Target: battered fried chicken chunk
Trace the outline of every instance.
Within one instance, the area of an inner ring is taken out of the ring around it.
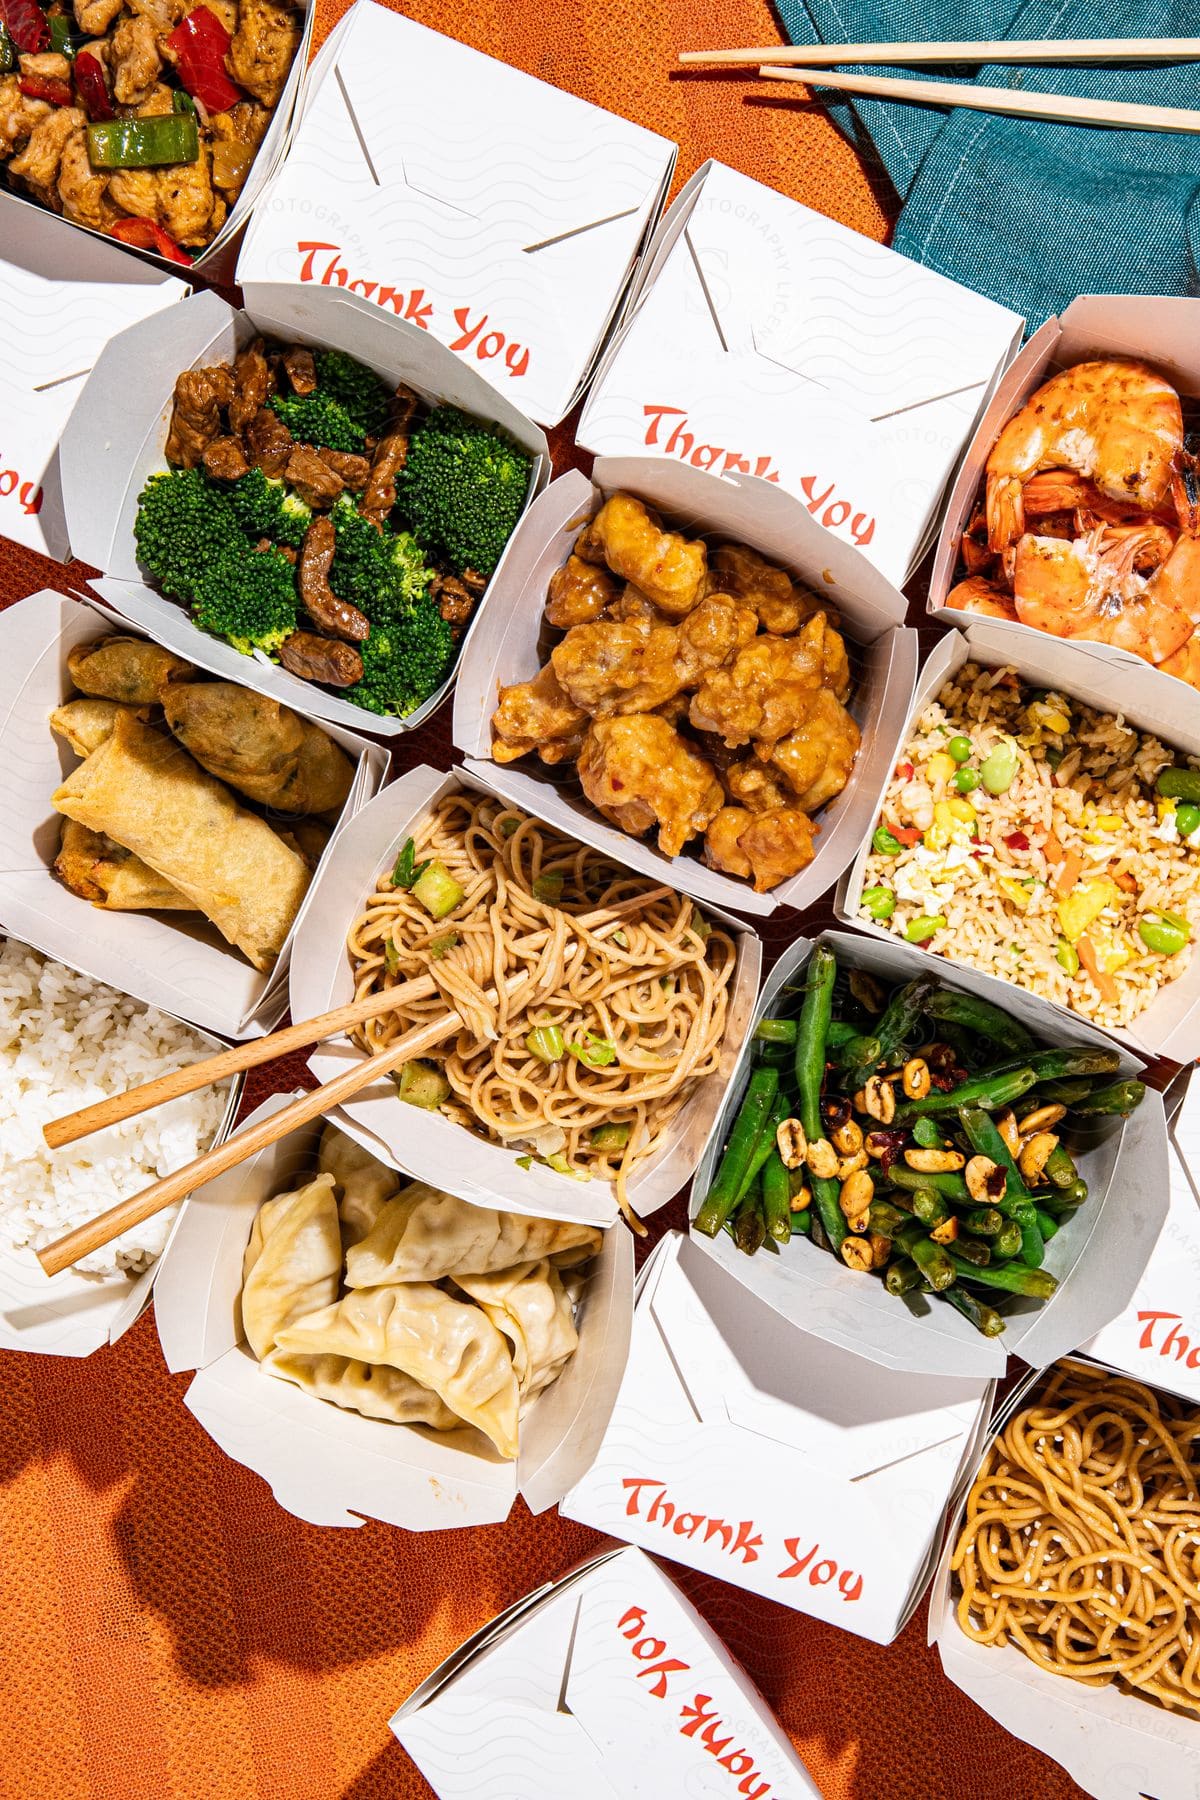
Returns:
[[[770,761],[792,790],[791,805],[805,813],[814,812],[843,790],[848,780],[860,742],[860,733],[854,720],[829,689],[821,689],[813,696],[809,712],[797,729],[774,745]]]
[[[620,584],[614,576],[594,564],[586,563],[573,553],[566,563],[552,575],[549,585],[545,616],[547,624],[563,630],[597,620],[620,593]]]
[[[804,813],[791,806],[780,806],[754,814],[732,806],[721,809],[706,833],[705,860],[709,867],[752,879],[756,892],[765,892],[799,872],[812,861],[814,828]]]
[[[554,650],[551,659],[561,685],[575,703],[596,718],[654,711],[702,678],[707,671],[717,669],[755,636],[755,615],[731,603],[727,596],[713,596],[701,603],[678,626],[650,624],[641,620],[613,623],[603,620],[573,627]]]
[[[587,723],[587,715],[571,701],[559,684],[553,664],[546,664],[532,680],[501,688],[499,704],[493,716],[493,759],[502,763],[514,761],[536,749],[543,762],[552,764],[571,759],[579,753]]]
[[[718,547],[712,555],[708,582],[709,592],[722,592],[738,596],[756,612],[764,630],[783,635],[796,631],[805,618],[818,609],[818,603],[795,584],[785,571],[771,564],[747,546],[728,543]]]
[[[578,762],[578,773],[585,796],[609,819],[631,835],[642,836],[657,824],[659,849],[668,857],[676,856],[691,838],[704,831],[724,803],[723,791],[712,768],[665,719],[652,713],[594,721],[586,734]]]
[[[698,601],[703,593],[707,574],[707,550],[703,543],[663,529],[662,520],[631,495],[616,493],[607,500],[580,541],[587,552],[583,560],[598,561],[593,552],[597,547],[611,572],[632,583],[662,611],[672,618],[682,618]],[[583,554],[577,542],[575,554]]]
[[[818,613],[791,637],[760,635],[742,649],[730,667],[718,669],[706,677],[692,700],[689,719],[696,729],[719,733],[730,747],[755,741],[773,743],[795,729],[807,715],[813,694],[821,688],[824,677],[826,624],[824,614]]]

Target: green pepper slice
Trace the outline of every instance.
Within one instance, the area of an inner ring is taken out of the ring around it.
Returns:
[[[88,125],[87,132],[89,161],[94,168],[143,168],[196,162],[199,156],[199,135],[196,119],[186,114],[172,114],[141,118],[117,119]]]

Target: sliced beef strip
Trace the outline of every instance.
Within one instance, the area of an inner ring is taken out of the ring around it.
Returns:
[[[311,395],[315,391],[317,384],[315,361],[312,351],[304,346],[292,345],[284,353],[282,360],[284,369],[293,392],[300,397]]]
[[[249,466],[240,439],[233,436],[225,436],[214,439],[206,448],[203,457],[203,465],[206,473],[215,480],[234,482],[247,473]]]
[[[361,679],[363,671],[361,656],[350,644],[330,639],[309,631],[297,631],[284,641],[279,652],[281,665],[300,678],[339,688],[350,687]]]
[[[354,606],[337,598],[329,587],[328,578],[336,547],[333,523],[327,516],[314,518],[306,533],[298,566],[298,588],[303,605],[315,624],[330,635],[354,642],[365,641],[370,629],[368,618]]]
[[[282,477],[295,447],[290,431],[270,409],[263,407],[256,412],[244,430],[244,437],[247,453],[252,466],[261,468],[268,477]]]

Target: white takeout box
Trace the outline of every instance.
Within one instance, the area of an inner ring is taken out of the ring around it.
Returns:
[[[244,286],[245,311],[237,312],[209,291],[113,339],[96,362],[61,440],[61,466],[68,526],[73,553],[105,572],[92,586],[114,609],[178,653],[210,671],[255,688],[313,719],[388,736],[415,729],[435,709],[453,677],[406,719],[383,718],[287,671],[258,650],[248,657],[193,625],[187,607],[146,585],[137,557],[134,530],[138,498],[149,476],[167,468],[165,453],[175,380],[182,371],[232,359],[259,332],[279,340],[343,349],[392,382],[405,381],[428,401],[445,400],[504,430],[534,457],[530,486],[531,498],[549,477],[545,435],[471,369],[417,327],[383,313],[358,295],[263,282]],[[481,600],[463,644],[469,641],[483,609]]]
[[[163,1257],[142,1273],[84,1274],[70,1268],[51,1278],[45,1274],[32,1247],[15,1248],[0,1241],[0,1349],[83,1358],[105,1344],[115,1343],[137,1320],[149,1300]],[[221,1144],[230,1132],[241,1096],[243,1077],[237,1076],[229,1085],[227,1103],[209,1148]],[[56,959],[90,974],[79,956],[56,951]],[[226,1047],[207,1033],[201,1033],[215,1054]],[[104,1134],[91,1139],[98,1156],[103,1156]],[[17,936],[3,928],[3,936]],[[73,1149],[60,1154],[78,1155]],[[155,1178],[147,1174],[146,1185]]]
[[[1133,358],[1153,364],[1187,396],[1200,393],[1200,298],[1101,295],[1078,297],[1059,317],[1048,320],[1029,340],[1007,370],[977,428],[956,477],[944,515],[928,598],[928,612],[958,626],[974,616],[945,605],[959,567],[959,544],[982,489],[987,459],[1002,429],[1041,384],[1064,367],[1095,358]],[[1130,652],[1079,638],[1071,641],[1105,672],[1097,676],[1131,697],[1153,723],[1161,717],[1163,731],[1169,730],[1182,711],[1200,728],[1195,689]],[[1033,627],[1012,623],[1032,660],[1060,641]]]
[[[743,1794],[787,1800],[820,1794],[761,1696],[716,1634],[654,1561],[635,1548],[606,1549],[512,1605],[461,1646],[412,1693],[389,1722],[392,1731],[442,1800],[649,1800],[722,1800]]]
[[[723,474],[762,475],[801,497],[812,517],[861,550],[891,581],[904,582],[929,542],[942,492],[985,400],[1020,341],[1023,320],[981,296],[715,161],[701,167],[671,204],[642,261],[629,318],[601,361],[579,428],[579,443],[602,454],[651,452]]]
[[[898,1634],[917,1604],[937,1558],[942,1520],[962,1471],[973,1465],[987,1423],[994,1383],[966,1376],[897,1374],[787,1325],[700,1254],[695,1244],[671,1232],[657,1247],[640,1278],[627,1370],[600,1449],[587,1472],[560,1504],[562,1513],[875,1641],[887,1644]]]
[[[41,951],[187,1021],[230,1038],[255,1037],[272,1029],[287,1005],[287,966],[296,929],[312,894],[311,886],[273,971],[261,974],[200,915],[106,911],[67,891],[50,873],[59,848],[61,821],[49,798],[80,760],[50,728],[48,715],[73,693],[66,658],[75,646],[128,628],[125,622],[84,601],[44,590],[0,613],[0,758],[8,772],[6,800],[0,811],[0,926]],[[380,787],[388,762],[383,749],[336,724],[322,726],[357,765],[342,817],[347,820]],[[131,635],[157,636],[149,627]]]
[[[222,266],[228,248],[241,231],[271,173],[282,156],[295,121],[296,104],[311,46],[315,11],[309,0],[295,0],[296,10],[305,13],[302,35],[286,82],[268,128],[256,152],[246,180],[224,222],[210,244],[195,252],[187,251],[194,271],[216,279],[229,278]],[[14,195],[14,202],[26,210],[33,209],[37,217],[30,220],[29,229],[39,230],[57,217],[47,208],[24,195]],[[120,243],[108,235],[78,221],[62,221],[71,230],[108,244]],[[137,251],[159,269],[177,273],[182,265],[151,251]],[[81,259],[89,254],[93,246],[77,246]],[[122,245],[123,253],[132,261],[134,253]]]
[[[257,1210],[265,1200],[313,1178],[322,1122],[294,1131],[199,1190],[186,1202],[160,1265],[155,1318],[169,1370],[197,1369],[184,1401],[215,1442],[235,1460],[264,1478],[281,1506],[315,1525],[358,1526],[369,1516],[416,1531],[502,1522],[519,1492],[534,1513],[552,1507],[593,1456],[625,1364],[632,1306],[632,1244],[625,1227],[607,1233],[592,1265],[576,1319],[580,1344],[561,1374],[521,1419],[519,1460],[504,1462],[480,1433],[468,1428],[446,1434],[362,1417],[263,1372],[242,1336],[240,1310],[243,1257]],[[243,1123],[243,1130],[272,1116],[297,1095],[275,1094]]]
[[[346,287],[441,339],[533,418],[557,424],[578,399],[610,322],[620,308],[638,255],[665,198],[677,152],[670,141],[366,0],[336,27],[313,64],[295,137],[255,216],[239,258],[238,278]]]
[[[992,1718],[1019,1739],[1058,1762],[1088,1795],[1100,1800],[1195,1800],[1200,1796],[1200,1723],[1112,1685],[1096,1688],[1040,1669],[1012,1644],[1000,1647],[978,1644],[964,1634],[957,1623],[950,1563],[962,1525],[961,1516],[952,1521],[930,1592],[928,1640],[936,1645],[945,1675]],[[998,1430],[1029,1397],[1033,1376],[1008,1394],[971,1472],[972,1480]]]
[[[907,607],[902,595],[853,549],[820,530],[793,496],[764,481],[734,477],[722,482],[710,474],[642,455],[598,459],[590,482],[576,470],[561,477],[534,503],[516,531],[486,619],[463,653],[454,710],[454,740],[477,772],[487,763],[489,784],[564,830],[587,835],[618,861],[702,899],[761,916],[784,904],[802,908],[822,895],[841,872],[874,817],[893,764],[916,676],[919,639],[902,625]],[[629,491],[663,513],[671,526],[746,543],[789,570],[839,611],[850,642],[854,683],[848,706],[864,736],[850,779],[841,793],[814,817],[819,830],[814,858],[806,869],[761,895],[747,881],[708,869],[699,858],[703,839],[692,840],[689,853],[669,860],[648,839],[638,840],[606,821],[578,792],[549,781],[535,755],[510,764],[491,763],[492,719],[501,686],[532,678],[545,660],[543,614],[550,577],[567,560],[578,534],[610,492]]]
[[[485,1141],[440,1114],[400,1102],[393,1079],[385,1075],[329,1115],[379,1159],[481,1206],[608,1227],[619,1215],[611,1184],[563,1176],[543,1164],[519,1167],[519,1151]],[[338,837],[312,887],[300,925],[290,993],[293,1020],[308,1019],[354,999],[354,984],[346,943],[347,935],[375,886],[381,870],[389,869],[414,828],[444,794],[462,788],[483,793],[502,792],[489,770],[444,772],[420,765],[393,782]],[[730,929],[738,944],[738,963],[730,984],[726,1031],[719,1070],[702,1082],[676,1116],[659,1150],[630,1176],[626,1192],[636,1214],[646,1216],[671,1200],[694,1168],[733,1069],[753,1006],[761,967],[761,945],[756,933],[714,909],[710,915]],[[325,1042],[308,1062],[317,1079],[328,1082],[363,1054],[344,1037]],[[584,830],[575,835],[594,848],[598,834]]]
[[[1160,1095],[1152,1090],[1130,1117],[1099,1120],[1085,1147],[1072,1148],[1080,1172],[1089,1185],[1089,1198],[1046,1246],[1045,1265],[1061,1282],[1050,1301],[1041,1302],[994,1293],[983,1296],[1008,1320],[1004,1334],[988,1339],[950,1305],[922,1294],[893,1297],[877,1277],[854,1271],[801,1235],[775,1255],[742,1253],[722,1229],[714,1239],[693,1230],[695,1245],[794,1326],[894,1371],[1002,1377],[1010,1352],[1039,1368],[1071,1350],[1126,1306],[1166,1217],[1168,1185],[1166,1128]],[[749,1079],[753,1033],[760,1018],[774,1015],[790,992],[789,1010],[799,1012],[802,972],[816,943],[796,939],[775,965],[763,988],[737,1067],[694,1179],[689,1212],[693,1220],[710,1187]],[[985,976],[939,961],[937,973],[947,987],[976,993],[1009,1011],[1046,1047],[1062,1044],[1115,1047],[1100,1029]],[[828,931],[815,941],[833,949],[840,967],[862,968],[890,986],[923,974],[929,959],[897,939],[886,944]],[[1142,1073],[1145,1064],[1123,1050],[1119,1078]]]
[[[1029,686],[1053,690],[1124,719],[1127,724],[1161,736],[1166,745],[1189,755],[1200,755],[1200,709],[1194,689],[1176,681],[1170,707],[1152,703],[1166,692],[1156,672],[1143,662],[1127,668],[1094,654],[1098,647],[1052,638],[1002,620],[973,621],[963,633],[951,633],[935,646],[920,671],[909,720],[898,742],[907,745],[917,718],[968,659],[988,669],[1009,666]],[[1200,956],[1195,956],[1185,972],[1165,986],[1128,1027],[1107,1032],[1140,1055],[1190,1062],[1200,1055]],[[871,844],[872,817],[854,862],[841,879],[834,904],[838,918],[894,945],[900,939],[859,911]],[[997,980],[973,969],[962,971],[971,984],[991,982],[997,1003],[1011,1007],[1014,993],[1026,992],[1017,983]],[[944,956],[920,948],[918,954],[941,973],[951,966]],[[1074,1025],[1081,1017],[1054,1001],[1033,996]]]
[[[0,334],[6,350],[0,369],[0,412],[5,436],[0,454],[0,530],[6,537],[62,562],[70,554],[57,457],[59,439],[84,380],[108,340],[143,318],[173,306],[189,292],[186,283],[132,257],[111,240],[82,242],[68,223],[39,207],[36,212],[14,194],[0,191]]]
[[[1200,1081],[1192,1079],[1181,1109],[1170,1128],[1169,1210],[1162,1231],[1127,1308],[1081,1347],[1086,1355],[1148,1383],[1200,1402],[1200,1246]]]

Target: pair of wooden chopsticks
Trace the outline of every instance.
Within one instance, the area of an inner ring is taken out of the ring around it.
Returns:
[[[1175,62],[1200,59],[1200,38],[1173,39],[1098,39],[1050,41],[959,42],[790,46],[680,52],[679,62],[692,67],[756,66],[759,76],[870,96],[1095,126],[1190,133],[1200,132],[1200,111],[1165,106],[944,82],[907,80],[889,76],[831,74],[828,67],[839,64],[1027,63],[1080,64]]]

